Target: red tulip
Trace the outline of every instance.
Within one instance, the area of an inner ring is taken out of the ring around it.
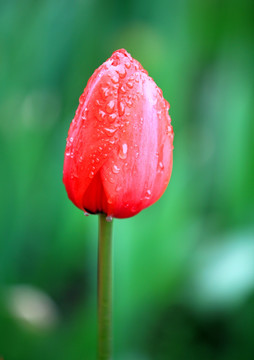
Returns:
[[[79,208],[89,213],[104,213],[115,218],[125,218],[133,216],[159,199],[165,190],[170,179],[172,167],[173,133],[170,116],[168,115],[169,103],[162,97],[162,92],[143,68],[140,63],[131,57],[125,50],[121,49],[113,53],[111,57],[96,70],[89,80],[85,89],[79,100],[79,105],[69,130],[65,153],[63,179],[69,198]]]

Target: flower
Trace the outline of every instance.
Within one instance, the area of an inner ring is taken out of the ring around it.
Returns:
[[[69,129],[64,160],[63,181],[70,200],[79,208],[89,213],[104,213],[108,216],[119,218],[127,218],[135,215],[158,200],[164,192],[169,182],[172,168],[173,130],[170,117],[168,114],[169,104],[163,97],[162,92],[137,60],[133,59],[123,48],[114,52],[111,57],[96,70],[89,80],[85,89],[79,100],[79,105]]]

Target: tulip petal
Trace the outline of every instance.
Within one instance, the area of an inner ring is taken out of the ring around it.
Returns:
[[[162,195],[165,190],[169,180],[172,168],[172,148],[173,134],[168,113],[168,105],[162,97],[161,92],[152,79],[143,73],[137,72],[130,79],[134,78],[133,87],[129,88],[124,94],[119,96],[119,100],[126,108],[125,113],[121,121],[122,125],[119,136],[119,140],[116,148],[111,155],[111,160],[107,162],[103,165],[101,170],[105,193],[108,198],[110,198],[112,204],[108,212],[115,217],[124,218],[132,216],[154,203]]]

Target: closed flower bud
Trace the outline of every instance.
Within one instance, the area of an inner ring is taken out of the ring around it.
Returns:
[[[79,100],[79,105],[69,130],[64,161],[63,181],[70,200],[79,208],[89,213],[104,213],[109,216],[120,218],[127,218],[135,215],[158,200],[165,190],[170,179],[172,167],[173,133],[170,116],[168,114],[169,104],[163,97],[162,92],[143,68],[140,63],[131,57],[125,50],[121,49],[113,53],[111,57],[96,70],[89,80],[85,89]]]

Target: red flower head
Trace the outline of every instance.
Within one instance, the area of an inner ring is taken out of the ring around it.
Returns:
[[[133,216],[159,199],[165,190],[170,179],[172,167],[173,133],[170,116],[168,115],[169,103],[162,97],[162,92],[143,68],[140,63],[131,57],[125,50],[121,49],[113,53],[111,57],[96,70],[89,80],[85,89],[79,100],[79,105],[69,130],[65,153],[63,179],[69,198],[77,207],[90,213],[104,213],[115,218],[125,218]]]

